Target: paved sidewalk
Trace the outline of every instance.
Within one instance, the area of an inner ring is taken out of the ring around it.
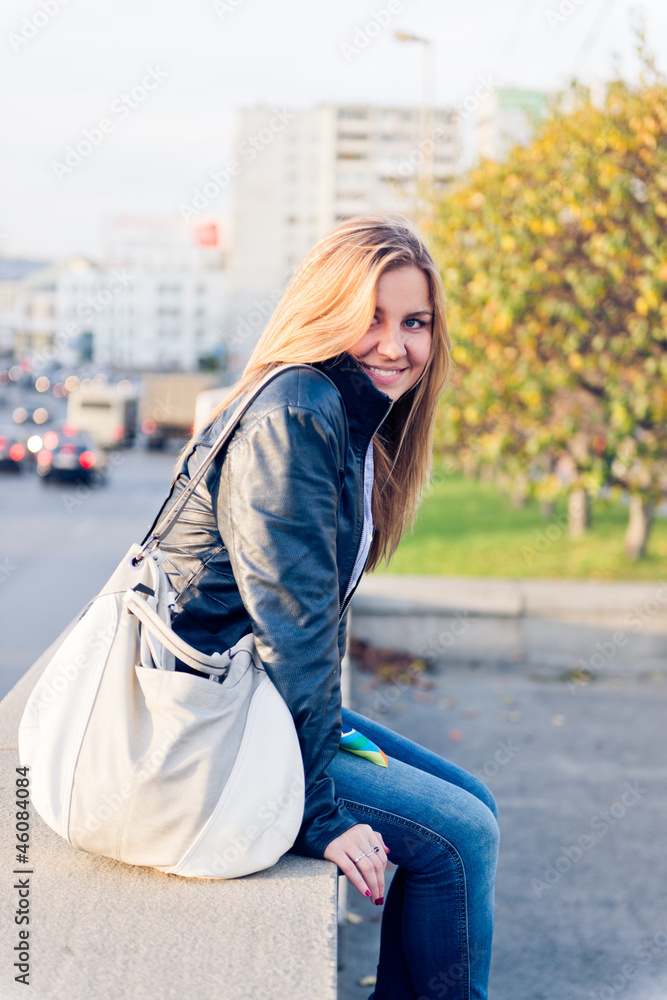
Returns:
[[[352,635],[377,646],[393,647],[418,656],[438,657],[451,665],[479,664],[493,670],[498,663],[515,672],[555,679],[574,670],[595,674],[642,677],[667,668],[667,582],[610,582],[563,580],[515,580],[374,574],[363,579],[352,603]]]
[[[667,995],[667,857],[664,834],[667,823],[667,752],[665,746],[667,683],[659,673],[653,679],[599,678],[580,686],[473,668],[442,671],[432,677],[432,690],[387,685],[371,688],[370,675],[352,669],[352,707],[434,750],[485,780],[496,796],[500,813],[501,841],[496,893],[496,917],[489,1000],[664,1000]],[[379,946],[380,916],[356,891],[350,890],[347,907],[365,921],[343,925],[340,946],[339,1000],[366,1000],[373,988],[358,986],[361,976],[374,974]],[[494,760],[501,743],[517,750]],[[432,997],[448,997],[441,990]]]
[[[518,579],[379,574],[363,576],[355,598],[356,603],[389,602],[408,608],[429,606],[435,608],[461,609],[478,614],[514,617],[521,616],[562,619],[576,618],[583,621],[600,622],[617,619],[638,605],[652,602],[647,611],[647,616],[662,624],[661,631],[667,631],[667,581],[595,581],[560,579]]]

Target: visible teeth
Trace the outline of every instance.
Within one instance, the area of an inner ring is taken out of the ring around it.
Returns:
[[[402,371],[402,369],[386,369],[378,368],[371,366],[367,365],[366,367],[371,371],[378,373],[382,375],[393,374]]]

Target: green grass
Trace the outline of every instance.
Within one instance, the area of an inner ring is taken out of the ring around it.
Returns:
[[[592,527],[583,539],[572,540],[567,535],[564,503],[556,505],[553,518],[547,520],[542,517],[538,503],[530,500],[523,508],[513,508],[509,500],[492,484],[439,474],[420,510],[413,533],[405,536],[386,572],[397,574],[420,574],[520,578],[528,577],[614,580],[654,580],[667,578],[667,520],[654,520],[646,558],[634,562],[624,554],[623,543],[628,509],[615,502],[599,500],[592,505]]]

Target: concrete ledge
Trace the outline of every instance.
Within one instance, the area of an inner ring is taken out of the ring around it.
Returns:
[[[6,887],[0,920],[5,959],[0,972],[0,998],[26,997],[25,986],[14,981],[12,949],[20,943],[14,916],[19,891],[10,889],[13,870],[24,867],[33,873],[13,876],[30,879],[30,996],[38,1000],[227,1000],[335,1000],[337,993],[337,867],[329,862],[287,854],[272,869],[242,878],[218,882],[184,879],[76,851],[47,827],[31,809],[29,866],[15,862],[15,795],[17,728],[27,697],[50,656],[48,650],[0,704],[0,853]]]
[[[550,675],[576,669],[594,673],[639,675],[667,668],[667,583],[654,582],[642,583],[423,577],[388,575],[365,576],[353,600],[352,636],[378,645],[403,650],[413,655],[440,661],[444,667],[455,663],[469,665],[494,664]]]

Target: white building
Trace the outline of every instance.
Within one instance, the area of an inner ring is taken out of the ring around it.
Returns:
[[[528,146],[537,127],[548,115],[548,96],[540,91],[500,88],[492,92],[480,105],[476,122],[476,148],[478,157],[498,161],[504,160],[513,146]]]
[[[193,229],[178,219],[120,217],[108,224],[104,262],[100,272],[105,292],[98,293],[96,328],[99,342],[95,359],[98,364],[122,368],[145,370],[193,370],[224,362],[223,322],[225,303],[225,271],[218,227],[210,222]]]
[[[22,284],[29,275],[46,267],[47,262],[26,260],[0,259],[0,358],[10,359],[14,357],[14,341],[18,320],[19,300]]]
[[[20,283],[15,310],[14,357],[32,357],[34,366],[43,368],[53,361],[67,365],[88,364],[122,370],[195,370],[224,364],[225,354],[223,331],[225,278],[220,249],[209,224],[195,245],[181,223],[159,220],[123,220],[110,225],[105,260],[99,265],[78,257],[34,272]]]
[[[424,136],[424,118],[419,108],[323,105],[315,108],[278,114],[266,106],[240,110],[238,121],[237,170],[233,179],[233,201],[230,242],[230,319],[227,340],[239,366],[249,354],[292,273],[311,247],[342,219],[361,214],[398,213],[416,219],[418,184],[426,166],[437,188],[449,182],[458,170],[460,152],[458,115],[450,109],[432,109],[427,117],[428,131]]]

